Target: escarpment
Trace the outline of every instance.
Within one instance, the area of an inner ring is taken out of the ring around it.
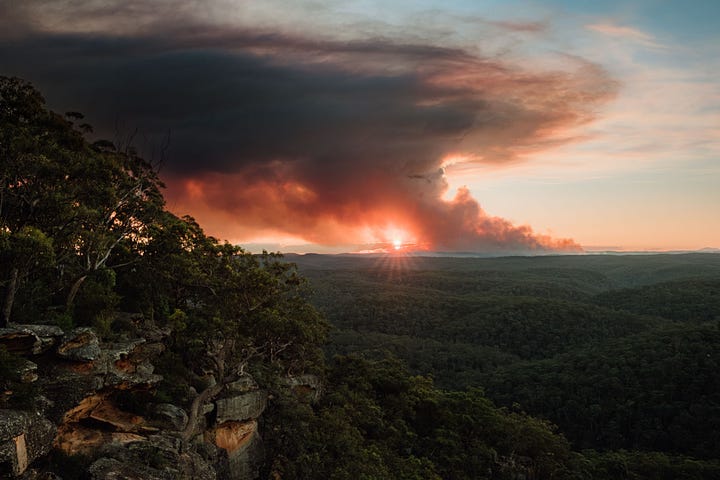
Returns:
[[[166,399],[156,394],[163,377],[156,372],[154,363],[166,348],[167,331],[140,331],[137,337],[102,341],[92,328],[79,328],[65,334],[57,327],[38,325],[13,325],[0,330],[0,343],[14,360],[13,383],[2,393],[4,408],[0,409],[0,478],[74,478],[69,465],[82,470],[86,477],[99,480],[107,478],[146,479],[226,479],[247,480],[257,478],[263,455],[261,428],[262,416],[268,401],[268,393],[248,374],[225,386],[219,394],[202,408],[193,437],[185,443],[180,433],[188,426],[187,399]]]

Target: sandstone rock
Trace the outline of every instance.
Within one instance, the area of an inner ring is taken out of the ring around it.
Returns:
[[[100,458],[91,465],[88,470],[93,480],[175,480],[176,478],[172,472],[161,471],[136,462],[122,462],[113,458]]]
[[[156,405],[153,409],[155,424],[166,427],[167,429],[179,431],[184,429],[188,421],[188,417],[185,411],[181,408],[172,404],[165,403]]]
[[[39,470],[33,469],[28,469],[20,478],[20,480],[64,480],[59,476],[52,472],[47,472]],[[70,480],[69,478],[66,480]]]
[[[181,450],[182,442],[180,438],[176,436],[165,434],[159,434],[148,437],[148,441],[156,448],[158,448],[177,453]]]
[[[92,365],[89,369],[80,369],[76,368],[79,364],[68,365],[64,363],[53,363],[44,367],[38,382],[45,395],[54,402],[47,412],[48,417],[56,423],[60,423],[67,412],[79,405],[83,399],[94,394],[102,388],[102,379],[93,375]]]
[[[113,399],[117,391],[131,389],[135,391],[145,390],[163,378],[154,374],[149,355],[135,356],[138,349],[146,342],[142,338],[128,341],[105,344],[98,343],[100,351],[92,362],[51,365],[54,375],[45,382],[46,391],[50,391],[57,400],[52,412],[60,425],[55,443],[57,448],[69,454],[94,454],[104,446],[132,444],[145,441],[147,435],[159,430],[149,425],[145,419],[137,415],[118,409]],[[92,336],[82,329],[80,335],[92,342]],[[77,352],[83,349],[73,347],[66,350]],[[72,338],[77,340],[78,334]]]
[[[101,447],[106,440],[103,432],[98,430],[80,426],[81,425],[61,425],[54,443],[54,447],[59,450],[68,455],[88,454]]]
[[[66,336],[64,340],[58,348],[57,352],[59,356],[70,360],[86,362],[96,360],[100,354],[100,346],[98,337],[92,329],[88,327],[82,327],[74,330]]]
[[[94,407],[87,417],[101,423],[107,424],[117,431],[124,432],[133,432],[140,431],[145,423],[145,419],[139,416],[120,410],[110,401],[104,401]]]
[[[32,326],[15,326],[10,329],[0,329],[0,343],[13,342],[13,351],[36,354],[49,351],[56,344],[57,356],[43,355],[26,362],[18,372],[18,377],[28,382],[37,380],[40,391],[53,401],[44,400],[34,413],[0,410],[0,478],[16,478],[24,472],[23,480],[45,480],[44,464],[37,463],[35,471],[28,466],[38,457],[46,454],[53,445],[66,453],[92,455],[95,460],[87,472],[94,479],[152,479],[195,480],[238,479],[247,480],[257,478],[263,454],[257,419],[266,407],[267,395],[249,375],[226,386],[220,398],[203,406],[198,422],[202,429],[212,429],[195,437],[198,442],[183,446],[176,433],[162,433],[157,427],[176,432],[185,429],[188,420],[186,411],[173,404],[154,405],[149,423],[145,418],[118,408],[128,396],[119,390],[146,391],[163,379],[154,372],[153,360],[166,348],[161,341],[166,332],[159,331],[151,343],[144,338],[128,339],[125,333],[114,343],[102,343],[90,328],[80,328],[63,337],[62,331],[54,327]],[[45,416],[60,425],[57,429]],[[128,327],[126,334],[138,332]]]
[[[211,465],[218,479],[226,479],[230,478],[229,462],[227,452],[223,449],[217,447],[210,441],[199,441],[193,444],[193,451],[199,455],[207,464]]]
[[[106,392],[102,393],[95,393],[84,398],[74,407],[68,410],[64,415],[62,419],[62,424],[79,423],[83,418],[87,418],[91,415],[92,411],[108,398],[110,392]]]
[[[145,441],[146,437],[136,434],[121,432],[110,432],[94,428],[86,427],[79,424],[69,424],[67,425],[61,425],[54,443],[54,447],[68,455],[91,455],[108,445],[123,445],[141,441]]]
[[[167,435],[154,435],[144,440],[123,445],[109,445],[101,450],[102,458],[91,465],[90,471],[94,479],[142,479],[205,480],[216,480],[217,476],[213,467],[204,456],[193,450],[181,452],[181,442],[178,438]]]
[[[227,478],[234,480],[247,480],[257,478],[259,466],[263,458],[260,437],[258,431],[258,424],[255,419],[247,422],[227,421],[204,433],[206,441],[213,444],[226,452],[228,460]]]
[[[0,328],[0,345],[5,345],[8,351],[22,355],[37,355],[49,350],[52,346],[56,344],[63,335],[63,331],[59,327],[47,325],[21,325],[12,325],[6,328]]]
[[[75,407],[67,411],[63,417],[55,442],[55,447],[69,454],[92,454],[106,444],[116,443],[123,444],[146,440],[146,434],[155,432],[159,429],[147,425],[144,418],[118,409],[110,397],[111,392],[102,392],[86,397]]]
[[[30,383],[34,382],[38,379],[37,368],[38,370],[38,365],[26,359],[23,364],[17,373],[19,378],[22,383]]]
[[[55,426],[48,420],[36,412],[29,412],[13,410],[0,410],[0,475],[17,476],[23,473],[34,460],[48,453],[51,447],[55,433]]]
[[[247,446],[252,436],[256,434],[258,425],[256,420],[252,420],[248,422],[243,422],[229,421],[218,425],[210,431],[206,432],[206,439],[212,442],[214,445],[227,451],[230,455]]]
[[[219,479],[224,480],[230,477],[225,473],[219,474],[215,467],[209,463],[199,454],[191,451],[181,454],[178,459],[178,466],[179,474],[178,478],[185,480],[214,480]]]
[[[42,340],[49,342],[53,342],[56,340],[61,338],[64,334],[63,330],[59,327],[55,325],[37,324],[25,324],[21,325],[19,324],[14,327],[25,329],[32,332]]]
[[[103,386],[111,386],[119,388],[127,388],[139,385],[153,385],[162,380],[162,376],[154,374],[154,368],[149,357],[142,348],[145,339],[134,339],[129,341],[103,345],[102,352],[96,364],[94,374],[103,376]]]
[[[232,453],[229,454],[229,480],[249,480],[258,478],[259,474],[259,469],[264,457],[262,441],[256,430],[245,440],[243,445]]]
[[[232,393],[244,393],[258,389],[258,385],[252,377],[248,375],[242,377],[238,380],[230,383],[225,386],[225,391]]]
[[[59,422],[66,412],[76,406],[85,398],[101,391],[136,389],[147,389],[161,381],[163,376],[155,374],[150,354],[141,348],[145,345],[145,339],[135,339],[130,341],[105,344],[98,344],[99,351],[93,362],[50,362],[45,367],[44,374],[39,381],[42,388],[55,402],[50,415],[52,420]],[[76,352],[71,355],[77,359],[76,353],[84,349],[71,349],[64,343],[61,347],[66,347],[66,359],[69,352]]]
[[[229,421],[242,421],[259,417],[266,407],[267,395],[265,391],[257,390],[242,394],[219,399],[215,401],[216,409],[216,422],[219,424]]]

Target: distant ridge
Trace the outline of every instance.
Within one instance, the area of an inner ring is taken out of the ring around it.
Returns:
[[[310,252],[306,253],[282,252],[286,257],[294,256],[311,257],[316,256],[320,257],[327,256],[377,258],[392,256],[405,257],[432,257],[455,258],[491,258],[514,257],[540,257],[563,256],[623,255],[671,255],[694,254],[720,254],[720,248],[707,247],[697,250],[589,250],[582,252],[530,252],[526,251],[514,252],[459,252],[427,251],[385,252],[357,253],[353,252],[335,253],[318,253]]]

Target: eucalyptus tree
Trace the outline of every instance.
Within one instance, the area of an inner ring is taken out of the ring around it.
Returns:
[[[53,284],[53,290],[64,294],[65,308],[70,312],[78,292],[88,276],[105,269],[114,269],[136,260],[147,243],[149,228],[163,209],[162,186],[152,165],[139,157],[132,148],[117,149],[108,141],[91,143],[83,136],[89,129],[85,123],[77,129],[72,121],[80,114],[72,113],[65,117],[50,110],[41,94],[27,82],[16,78],[0,77],[0,215],[0,231],[6,239],[1,244],[3,257],[12,256],[11,246],[22,240],[47,238],[43,245],[52,245],[55,275],[44,280]],[[5,290],[2,321],[8,322],[12,311],[14,294],[21,287],[22,279],[33,277],[32,261],[23,273],[15,263],[4,262],[0,284]],[[120,248],[135,255],[135,260],[124,255],[123,263],[113,262],[113,256]]]

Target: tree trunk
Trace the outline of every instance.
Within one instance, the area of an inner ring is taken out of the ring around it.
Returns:
[[[7,327],[9,323],[13,305],[16,291],[17,291],[17,286],[19,271],[17,267],[12,269],[11,278],[7,288],[4,304],[3,303],[2,315],[0,318],[0,327]]]
[[[69,312],[73,304],[75,298],[82,284],[87,277],[87,273],[77,279],[72,286],[69,292],[66,303],[66,308]]]
[[[206,402],[211,401],[214,397],[220,393],[224,385],[223,383],[216,383],[216,384],[208,387],[194,399],[191,405],[187,424],[183,432],[181,432],[181,438],[185,444],[191,439],[196,430],[200,409]]]

